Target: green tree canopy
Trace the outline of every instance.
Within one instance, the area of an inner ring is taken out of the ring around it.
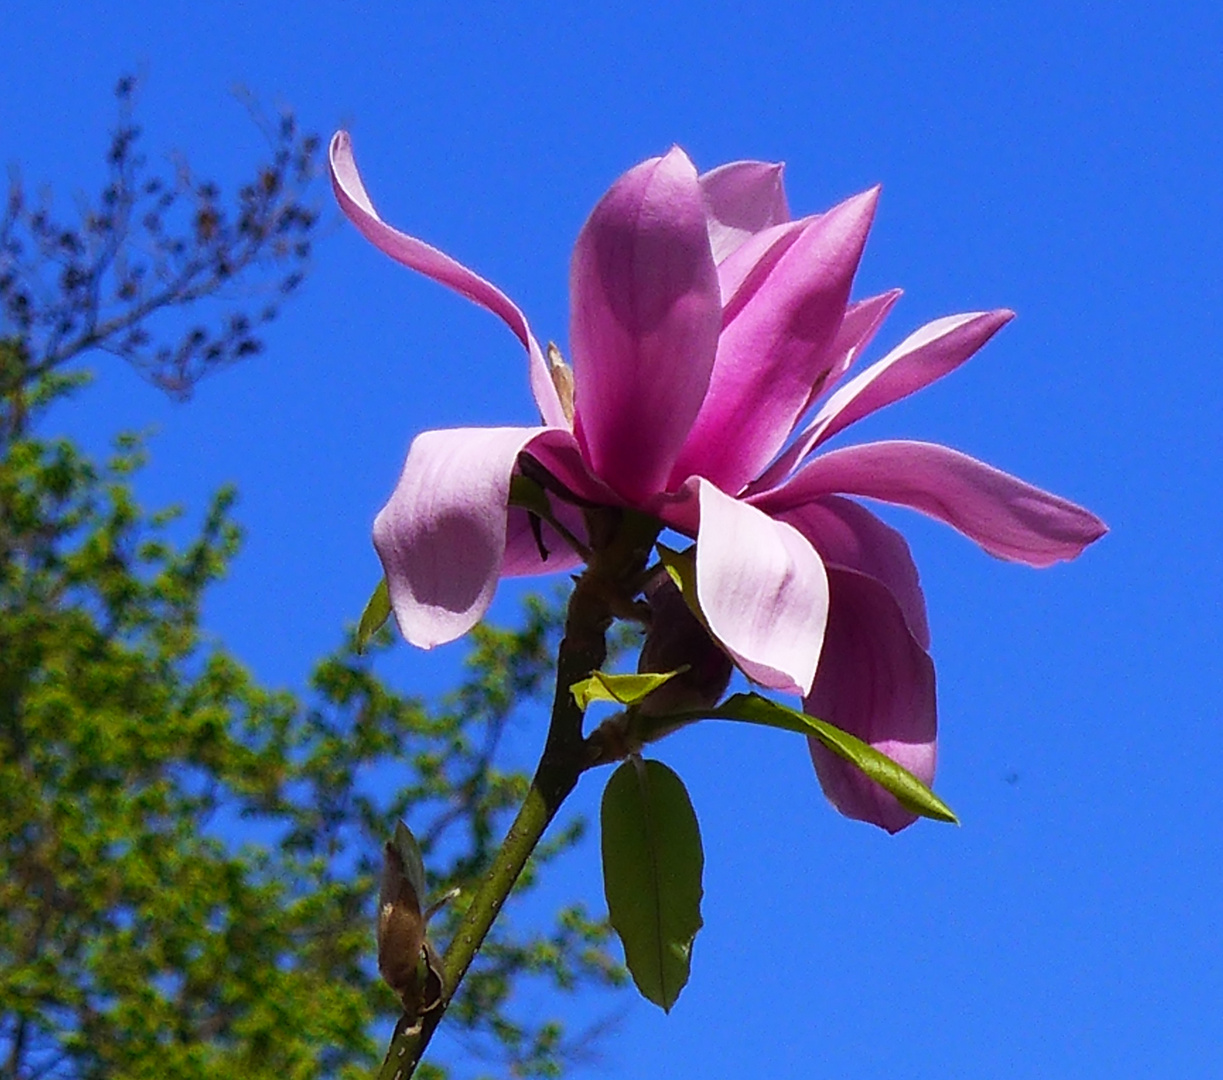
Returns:
[[[201,601],[239,550],[232,489],[217,493],[191,541],[174,543],[169,528],[180,510],[146,510],[132,484],[148,453],[141,435],[119,434],[109,461],[94,461],[70,440],[41,436],[46,412],[89,382],[77,359],[98,347],[118,352],[177,395],[211,367],[253,351],[258,317],[240,307],[221,314],[217,331],[188,326],[179,342],[162,343],[148,329],[152,311],[192,303],[272,263],[283,287],[304,273],[315,216],[299,199],[318,143],[284,122],[273,130],[273,155],[228,210],[214,185],[195,191],[188,229],[166,251],[192,272],[166,278],[155,266],[131,280],[137,202],[163,200],[166,189],[141,178],[127,82],[120,84],[121,117],[99,206],[126,205],[100,226],[90,209],[75,227],[52,226],[15,194],[0,234],[0,664],[0,1010],[0,1078],[284,1079],[364,1076],[380,1054],[371,1030],[398,1015],[398,1002],[375,976],[374,903],[384,844],[398,818],[408,820],[423,846],[430,889],[468,888],[484,870],[529,777],[498,763],[505,726],[548,691],[559,623],[559,606],[532,599],[512,630],[483,626],[472,636],[463,681],[439,703],[403,696],[373,670],[389,631],[360,656],[351,637],[313,667],[302,694],[271,690],[200,628]],[[556,1020],[523,1019],[514,1009],[516,990],[537,977],[565,990],[625,981],[604,949],[607,928],[576,905],[541,927],[501,920],[450,1012],[449,1024],[515,1076],[555,1075],[568,1047]],[[539,869],[582,836],[577,819],[539,850],[519,890],[534,888]],[[463,909],[462,893],[431,929],[443,939]],[[200,205],[212,206],[216,219],[201,226]]]

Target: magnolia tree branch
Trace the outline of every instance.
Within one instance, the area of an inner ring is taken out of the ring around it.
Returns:
[[[317,170],[318,138],[300,131],[291,112],[269,121],[248,97],[247,107],[268,140],[268,154],[232,197],[225,197],[219,184],[194,174],[183,157],[174,155],[170,168],[150,166],[141,147],[141,130],[134,120],[136,80],[124,76],[117,85],[118,116],[106,154],[106,180],[97,198],[81,201],[71,219],[59,220],[48,196],[31,198],[15,171],[0,216],[0,335],[22,340],[27,351],[26,382],[62,369],[86,350],[99,349],[126,359],[152,382],[176,398],[188,398],[195,384],[208,373],[262,351],[262,330],[304,278],[319,214],[303,198]],[[0,373],[0,392],[12,392],[4,372]],[[192,319],[183,326],[170,312]]]
[[[398,1023],[377,1080],[405,1080],[413,1074],[438,1025],[505,902],[547,828],[584,771],[596,764],[596,756],[582,732],[584,712],[569,689],[600,668],[607,656],[607,634],[622,596],[638,592],[647,555],[659,526],[641,515],[594,509],[586,514],[594,552],[589,567],[577,580],[568,605],[564,636],[558,651],[557,676],[551,719],[544,750],[525,800],[459,924],[442,959],[443,993],[439,1006],[418,1017],[404,1015]]]

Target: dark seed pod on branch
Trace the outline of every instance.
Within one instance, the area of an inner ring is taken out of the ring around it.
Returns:
[[[636,706],[642,714],[657,716],[714,706],[726,690],[733,668],[732,662],[689,607],[680,590],[664,570],[660,570],[647,585],[646,594],[651,614],[650,626],[639,657],[638,673],[682,670]]]

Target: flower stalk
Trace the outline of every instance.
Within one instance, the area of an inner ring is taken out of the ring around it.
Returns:
[[[618,609],[627,607],[640,589],[647,557],[661,526],[641,514],[602,509],[587,511],[587,527],[595,546],[589,567],[577,578],[568,604],[564,634],[558,651],[556,688],[545,746],[525,800],[459,924],[441,960],[442,992],[438,1006],[418,1016],[404,1015],[397,1025],[376,1080],[407,1080],[412,1076],[438,1025],[536,846],[584,771],[600,762],[582,733],[584,712],[570,688],[600,669],[607,656],[607,633]]]

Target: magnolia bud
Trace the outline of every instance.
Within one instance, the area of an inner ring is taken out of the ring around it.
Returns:
[[[717,703],[728,685],[733,668],[732,662],[688,606],[680,590],[665,571],[660,570],[651,580],[645,590],[651,613],[651,622],[638,660],[638,672],[666,672],[684,669],[644,699],[637,707],[642,714],[656,716],[711,707]]]
[[[392,840],[385,845],[379,900],[377,935],[379,971],[385,981],[401,1000],[405,1013],[416,1017],[440,1004],[443,988],[437,958],[425,935],[429,912],[422,911],[421,897],[424,887],[424,873],[419,848],[407,827],[399,822]]]

